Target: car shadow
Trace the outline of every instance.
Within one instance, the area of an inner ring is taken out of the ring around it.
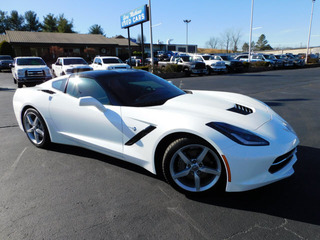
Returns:
[[[103,162],[132,171],[155,178],[156,178],[160,179],[155,175],[151,173],[143,168],[137,165],[115,158],[93,151],[83,148],[74,146],[52,143],[49,148],[48,151],[52,151],[83,157],[90,158]]]
[[[17,89],[15,88],[4,88],[0,87],[0,91],[14,91]]]
[[[248,73],[248,74],[244,72],[245,73],[241,73],[231,74],[229,75],[241,77],[247,77],[245,78],[250,77],[281,77],[281,75],[273,74],[254,74]]]
[[[319,154],[320,156],[320,149],[303,146],[298,146],[298,161],[294,166],[295,170],[295,174],[289,178],[267,186],[254,190],[236,193],[223,193],[213,196],[202,196],[198,197],[192,196],[186,196],[195,201],[212,205],[266,214],[297,221],[320,225],[320,193],[319,189],[320,177],[319,171],[320,167]]]
[[[244,192],[238,192],[230,193],[226,192],[216,193],[213,195],[202,195],[198,196],[190,195],[186,195],[187,198],[197,202],[229,208],[261,213],[302,222],[320,225],[320,193],[319,189],[320,177],[319,171],[320,167],[320,162],[317,157],[320,156],[320,149],[304,146],[298,146],[298,161],[294,166],[295,170],[295,174],[289,178],[261,188]],[[139,166],[89,150],[83,148],[65,145],[56,144],[52,144],[49,150],[78,156],[90,158],[145,175],[151,177],[160,181],[164,181],[163,177],[154,175],[143,168]]]

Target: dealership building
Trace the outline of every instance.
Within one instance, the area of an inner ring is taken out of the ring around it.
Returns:
[[[49,62],[60,56],[81,56],[89,60],[97,55],[106,56],[117,56],[123,59],[128,56],[128,40],[122,36],[120,36],[109,38],[99,34],[89,34],[67,33],[45,32],[12,31],[11,31],[6,30],[5,35],[0,35],[0,42],[4,40],[10,43],[14,50],[16,56],[39,56]],[[153,44],[153,51],[177,51],[186,52],[186,45],[180,44],[165,44],[159,43],[157,44]],[[141,46],[131,40],[131,51],[141,51]],[[197,52],[197,45],[188,45],[189,52]],[[145,43],[145,52],[150,53],[150,45]]]

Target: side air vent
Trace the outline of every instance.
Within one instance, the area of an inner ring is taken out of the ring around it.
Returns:
[[[251,108],[247,107],[237,104],[235,104],[233,108],[228,109],[228,111],[230,111],[238,113],[243,115],[247,115],[253,113],[253,110]]]

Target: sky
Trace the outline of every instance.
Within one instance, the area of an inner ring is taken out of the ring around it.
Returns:
[[[211,37],[220,38],[227,30],[240,31],[241,35],[240,49],[244,42],[249,42],[251,10],[251,0],[151,0],[153,39],[154,44],[160,41],[166,43],[169,38],[174,44],[186,44],[186,24],[182,21],[187,19],[192,21],[188,24],[188,44],[195,44],[201,48],[206,47],[206,43]],[[92,25],[97,24],[102,27],[107,37],[119,35],[127,36],[127,29],[121,29],[120,22],[120,16],[138,7],[148,4],[148,0],[120,0],[116,1],[106,0],[50,0],[16,0],[12,1],[4,1],[1,5],[0,10],[10,13],[13,9],[22,14],[29,10],[36,12],[42,23],[43,17],[50,13],[56,15],[63,14],[69,20],[73,20],[74,31],[85,34]],[[253,29],[252,41],[257,41],[260,34],[265,34],[270,45],[275,48],[291,47],[296,48],[307,46],[312,4],[312,0],[254,0]],[[320,1],[315,1],[310,46],[320,46]],[[136,38],[141,32],[141,25],[130,28],[130,36]],[[150,22],[143,23],[146,40],[150,43]]]

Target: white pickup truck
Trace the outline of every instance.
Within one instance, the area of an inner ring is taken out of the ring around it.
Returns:
[[[126,69],[130,69],[130,66],[127,64],[122,62],[118,57],[108,56],[96,56],[92,64],[90,65],[93,69],[94,70],[111,70]]]
[[[77,72],[80,72],[93,70],[83,58],[79,57],[59,57],[55,63],[56,64],[52,64],[52,72],[54,76],[60,76],[69,74]]]
[[[13,80],[15,84],[18,84],[18,88],[20,88],[24,86],[22,85],[29,86],[33,86],[37,84],[40,84],[48,80],[52,79],[52,76],[49,68],[46,64],[41,57],[16,57],[13,62],[12,69]]]
[[[217,56],[207,55],[194,55],[193,58],[194,61],[200,61],[205,63],[207,68],[207,73],[209,74],[212,72],[226,72],[227,70],[226,66],[224,61],[221,61],[221,58]]]

